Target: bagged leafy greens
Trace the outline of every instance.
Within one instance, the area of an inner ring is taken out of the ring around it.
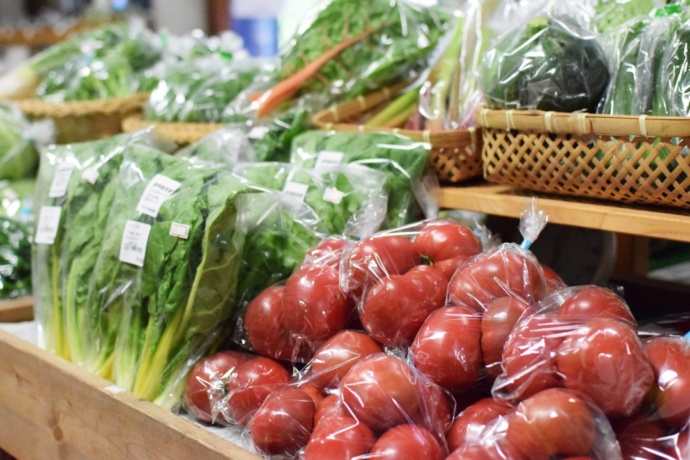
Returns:
[[[6,217],[0,217],[0,299],[11,299],[31,294],[31,269],[30,260],[31,256],[30,229],[27,225]]]
[[[244,89],[252,82],[259,70],[257,63],[249,60],[233,61],[218,54],[214,54],[190,61],[184,60],[173,64],[165,70],[161,78],[144,107],[144,119],[157,121],[176,122],[216,123],[223,121],[223,114],[226,106]]]
[[[328,235],[345,235],[357,238],[367,236],[377,231],[386,214],[387,196],[383,189],[386,178],[385,174],[370,168],[354,164],[332,165],[316,170],[307,170],[288,163],[263,162],[259,163],[240,163],[233,168],[234,172],[261,186],[273,190],[280,191],[288,197],[303,202],[309,206],[320,221],[322,227]]]
[[[89,366],[136,395],[166,408],[177,406],[188,368],[210,348],[232,314],[244,238],[237,224],[236,197],[253,189],[245,180],[212,164],[193,162],[156,152],[137,149],[127,153],[120,169],[116,194],[89,290],[88,307],[94,336],[98,338],[97,357]]]
[[[437,8],[416,6],[403,0],[329,0],[320,4],[311,11],[293,37],[279,53],[279,62],[273,75],[275,85],[265,91],[255,95],[257,117],[261,118],[288,100],[308,93],[323,95],[326,103],[350,99],[400,80],[414,77],[424,67],[429,53],[435,46],[444,29],[449,14]]]
[[[27,223],[33,222],[33,196],[35,185],[35,179],[24,179],[22,180],[12,181],[0,180],[0,217],[5,217]]]
[[[0,180],[15,180],[34,176],[38,165],[38,153],[36,149],[36,144],[32,138],[35,134],[37,126],[39,130],[47,131],[48,138],[53,134],[50,126],[43,123],[31,125],[19,110],[9,104],[0,104]]]
[[[43,150],[34,196],[34,213],[36,217],[36,231],[33,241],[32,260],[35,309],[39,324],[39,340],[44,349],[84,366],[87,352],[92,349],[81,334],[86,327],[87,293],[89,283],[106,229],[107,220],[117,187],[116,178],[125,152],[148,145],[164,148],[164,144],[149,130],[116,136],[104,140],[65,145],[51,145]]]
[[[303,168],[320,170],[324,167],[341,164],[355,164],[365,166],[384,173],[386,178],[384,188],[388,196],[387,214],[380,228],[393,228],[428,217],[435,213],[433,200],[424,188],[424,181],[429,155],[429,145],[422,142],[416,142],[405,137],[387,133],[355,133],[320,131],[309,131],[298,136],[293,142],[290,162]]]
[[[663,46],[663,51],[659,51],[655,61],[658,65],[656,76],[656,94],[654,101],[653,114],[667,116],[688,116],[690,112],[690,77],[687,70],[690,63],[690,21],[686,13],[682,18],[677,15],[661,19],[664,23],[671,24],[663,31],[657,48]]]
[[[242,161],[248,161],[249,155],[251,148],[250,141],[246,134],[247,129],[245,124],[229,124],[215,131],[199,140],[176,152],[176,157],[190,158],[194,158],[199,160],[221,164],[229,168],[233,167],[238,163]]]
[[[547,13],[532,19],[527,23],[507,32],[494,43],[487,53],[482,65],[482,89],[486,105],[491,108],[502,109],[535,109],[549,111],[572,112],[582,110],[595,112],[600,99],[608,83],[609,75],[607,58],[595,35],[578,24],[572,17]]]

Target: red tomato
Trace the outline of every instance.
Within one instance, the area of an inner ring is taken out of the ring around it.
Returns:
[[[351,417],[336,417],[324,418],[316,425],[304,452],[304,460],[349,460],[369,452],[376,439],[370,428]]]
[[[275,361],[264,357],[257,357],[238,366],[233,373],[233,377],[228,381],[227,390],[227,403],[230,419],[236,421],[240,426],[245,426],[271,392],[288,384],[290,380],[290,375],[285,368]]]
[[[347,409],[359,420],[375,431],[383,431],[396,425],[407,423],[413,415],[418,413],[420,405],[420,393],[416,383],[418,378],[405,362],[395,357],[384,354],[375,354],[363,359],[353,366],[341,381],[340,390],[341,398]]]
[[[367,459],[390,460],[425,459],[423,460],[444,460],[446,456],[444,450],[434,436],[434,435],[424,428],[416,425],[405,424],[396,426],[388,430],[379,438],[371,449]]]
[[[413,243],[405,236],[383,234],[370,236],[359,241],[354,245],[346,263],[343,267],[347,277],[346,290],[358,298],[366,285],[389,276],[403,274],[421,262],[421,258]]]
[[[281,388],[270,394],[253,416],[248,426],[252,441],[259,450],[267,455],[278,455],[285,454],[292,455],[305,446],[312,432],[315,412],[315,406],[311,397],[303,391],[296,388]]]
[[[432,266],[420,265],[411,269],[403,275],[392,275],[378,282],[366,296],[360,317],[365,330],[376,340],[385,345],[396,347],[410,346],[419,329],[431,312],[444,305],[447,286],[447,280],[442,273]]]
[[[489,445],[481,444],[467,444],[452,452],[451,455],[446,458],[446,460],[506,460],[505,453],[494,444]]]
[[[468,387],[479,379],[482,365],[480,342],[481,317],[471,309],[464,307],[445,307],[431,313],[420,329],[411,347],[411,354],[415,367],[434,382],[444,388],[453,391]]]
[[[444,389],[420,376],[417,384],[420,395],[420,403],[418,412],[411,418],[415,425],[424,427],[437,436],[438,440],[443,440],[451,425],[452,421],[452,415],[455,407],[451,407],[453,399]]]
[[[449,280],[451,280],[457,270],[469,261],[472,258],[470,257],[459,256],[454,258],[442,260],[434,263],[433,266],[444,274],[445,277]]]
[[[562,303],[558,313],[561,318],[572,321],[584,322],[598,318],[609,318],[622,320],[632,325],[637,324],[629,308],[623,299],[608,289],[596,286],[588,286],[578,291]]]
[[[254,351],[258,354],[276,359],[289,361],[298,360],[298,356],[303,354],[293,338],[283,326],[282,321],[284,316],[283,299],[284,290],[283,286],[270,286],[251,301],[245,314],[244,321],[249,343]]]
[[[458,416],[454,421],[450,429],[447,439],[448,445],[448,449],[452,452],[459,448],[466,443],[473,444],[480,442],[482,432],[500,417],[508,414],[513,411],[513,407],[508,403],[490,398],[485,398],[468,407],[462,412]]]
[[[523,399],[545,389],[560,386],[560,382],[555,365],[555,353],[566,334],[574,327],[564,323],[554,317],[540,314],[522,320],[515,327],[504,347],[501,364],[503,372],[496,380],[492,391],[495,395],[505,393],[508,399]]]
[[[306,254],[304,260],[303,265],[309,265],[338,264],[347,245],[347,241],[343,238],[331,237],[323,240],[315,247]]]
[[[547,460],[555,455],[570,456],[587,455],[592,448],[596,437],[596,424],[594,416],[586,402],[570,391],[558,388],[552,388],[540,392],[521,402],[513,413],[507,416],[508,425],[506,439],[512,450],[529,460]]]
[[[690,420],[690,342],[685,338],[678,336],[658,336],[648,340],[646,344],[646,352],[655,373],[655,381],[650,395],[657,409],[657,413],[669,425],[679,429],[686,425]]]
[[[490,375],[494,377],[498,376],[501,371],[500,364],[504,345],[507,341],[510,334],[522,314],[530,308],[528,304],[518,298],[512,297],[500,297],[488,304],[482,317],[481,328],[481,349],[486,367]]]
[[[216,415],[218,416],[215,423],[227,423],[222,414],[214,414],[212,407],[213,403],[223,399],[225,383],[230,377],[230,373],[239,365],[254,357],[253,355],[236,351],[221,351],[205,358],[198,362],[187,377],[184,396],[186,410],[197,420],[203,423],[213,423]]]
[[[511,296],[518,297],[531,304],[536,303],[544,296],[546,287],[540,265],[532,255],[514,246],[505,244],[494,250],[487,251],[479,255],[466,265],[456,272],[450,282],[448,291],[450,303],[461,305],[465,305],[481,311],[493,300],[500,297]]]
[[[673,443],[672,450],[673,460],[687,460],[690,456],[690,427],[687,427],[677,435]]]
[[[559,347],[556,360],[558,371],[566,387],[587,394],[607,415],[618,416],[629,416],[639,407],[645,395],[652,385],[654,378],[653,371],[635,331],[631,326],[613,319],[598,319],[587,322],[569,335]]]
[[[314,385],[325,391],[336,389],[342,378],[357,361],[369,355],[382,352],[381,346],[364,333],[353,331],[342,331],[329,339],[319,348],[312,359],[307,376]]]
[[[663,423],[659,420],[652,420],[640,415],[636,415],[620,420],[616,420],[612,424],[623,455],[623,459],[628,460],[661,459],[667,459],[669,454],[668,450],[665,444],[666,438],[667,430]]]
[[[551,292],[559,290],[563,288],[567,287],[567,285],[557,273],[552,269],[544,264],[540,264],[544,277],[547,287],[547,292]]]
[[[480,253],[482,249],[481,242],[471,229],[464,225],[450,220],[438,220],[427,223],[414,238],[414,243],[419,253],[435,262],[460,257],[468,258]]]
[[[317,406],[316,413],[314,419],[314,425],[318,424],[320,420],[332,417],[351,416],[351,415],[341,404],[339,396],[335,394],[330,394],[323,399]]]
[[[318,342],[328,339],[343,328],[352,312],[353,306],[352,302],[340,288],[339,282],[338,267],[333,265],[311,265],[299,269],[290,276],[285,284],[283,300],[284,315],[282,324],[291,334],[311,347],[315,347]]]
[[[308,382],[300,382],[296,384],[296,387],[308,394],[313,400],[315,405],[318,406],[323,399],[324,399],[324,395],[319,388],[317,388],[313,383],[306,381]]]

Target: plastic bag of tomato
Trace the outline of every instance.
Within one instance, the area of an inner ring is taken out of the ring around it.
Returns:
[[[201,422],[238,425],[255,450],[269,458],[342,459],[592,459],[689,458],[688,435],[690,415],[690,348],[681,336],[665,335],[642,340],[637,333],[637,324],[624,299],[608,289],[595,286],[568,286],[527,250],[511,242],[493,246],[469,228],[452,220],[434,219],[353,241],[326,239],[313,249],[288,279],[261,292],[240,315],[235,340],[237,350],[220,352],[199,362],[188,378],[184,407]]]

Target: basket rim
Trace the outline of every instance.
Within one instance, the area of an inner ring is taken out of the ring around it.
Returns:
[[[148,100],[150,93],[146,92],[144,93],[137,93],[125,98],[115,98],[96,100],[81,101],[51,102],[35,98],[17,99],[12,99],[9,102],[15,105],[28,116],[57,118],[66,117],[97,115],[107,115],[120,114],[139,109]]]
[[[139,112],[125,116],[121,123],[123,132],[131,132],[140,130],[152,126],[159,130],[169,138],[178,143],[192,143],[227,125],[223,123],[217,123],[163,122],[143,119],[143,114]]]
[[[505,110],[481,107],[477,109],[477,124],[483,128],[567,134],[606,136],[631,136],[648,138],[655,137],[667,138],[680,137],[690,137],[690,118],[676,116],[618,115],[596,114],[584,112],[575,112],[571,113],[550,111],[509,109]]]

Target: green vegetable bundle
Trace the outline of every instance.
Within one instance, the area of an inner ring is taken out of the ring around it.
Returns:
[[[275,75],[276,85],[262,94],[255,97],[258,102],[257,115],[260,119],[286,100],[306,94],[318,94],[324,96],[326,103],[350,99],[400,80],[414,77],[426,64],[427,59],[443,32],[448,15],[439,9],[418,7],[401,0],[330,0],[316,8],[279,55],[279,62]]]
[[[31,294],[31,267],[30,263],[31,247],[29,236],[29,228],[15,220],[0,216],[0,299],[11,299]]]
[[[680,24],[681,17],[676,16],[668,18],[666,22],[675,23],[676,27],[670,26],[665,29],[659,47],[663,46],[663,51],[658,58],[658,69],[656,75],[656,86],[657,90],[653,110],[653,115],[676,116],[687,117],[690,113],[690,76],[687,69],[690,64],[690,21],[685,16]]]
[[[342,164],[355,164],[369,167],[385,174],[384,192],[388,195],[387,213],[381,228],[395,228],[420,219],[431,213],[427,205],[431,202],[425,194],[422,185],[427,169],[429,150],[428,144],[413,141],[408,138],[388,133],[356,133],[317,131],[309,131],[295,138],[292,145],[291,162],[304,168],[318,170],[323,166]]]
[[[157,152],[138,149],[126,153],[117,181],[117,190],[89,290],[89,323],[94,325],[93,334],[98,340],[98,357],[90,365],[102,375],[112,378],[116,384],[165,408],[172,408],[177,404],[189,366],[209,349],[226,322],[232,315],[245,234],[237,226],[236,197],[253,189],[246,181],[213,165],[191,162]]]
[[[144,108],[144,119],[157,121],[176,122],[216,123],[222,121],[225,108],[233,100],[253,81],[259,70],[256,64],[249,61],[232,62],[218,55],[212,55],[199,59],[175,63],[165,70]]]
[[[0,180],[0,217],[5,217],[28,223],[32,221],[33,205],[33,196],[35,185],[35,179],[22,179],[24,180],[10,181]]]
[[[38,163],[38,153],[32,140],[28,138],[29,123],[18,109],[8,104],[0,104],[0,180],[14,180],[31,177],[35,174]]]
[[[108,218],[117,187],[116,178],[125,152],[148,145],[162,146],[154,137],[150,129],[138,133],[119,135],[105,140],[67,145],[53,145],[43,150],[35,191],[36,230],[32,254],[34,295],[37,314],[42,331],[41,338],[45,348],[58,355],[84,366],[92,349],[89,338],[82,335],[88,326],[87,307],[88,282],[94,272],[95,265],[104,237]]]
[[[572,112],[582,110],[594,112],[609,81],[608,61],[595,36],[567,17],[547,15],[530,20],[526,25],[508,32],[492,46],[486,55],[482,67],[482,89],[486,105],[491,108],[502,109],[535,109],[549,111]]]
[[[307,204],[313,211],[323,230],[329,235],[344,235],[360,238],[371,234],[377,231],[386,214],[387,196],[383,189],[386,178],[385,174],[370,168],[348,164],[324,167],[320,170],[307,170],[291,164],[262,162],[264,163],[239,163],[232,171],[259,185],[272,190],[280,191],[287,197]]]

